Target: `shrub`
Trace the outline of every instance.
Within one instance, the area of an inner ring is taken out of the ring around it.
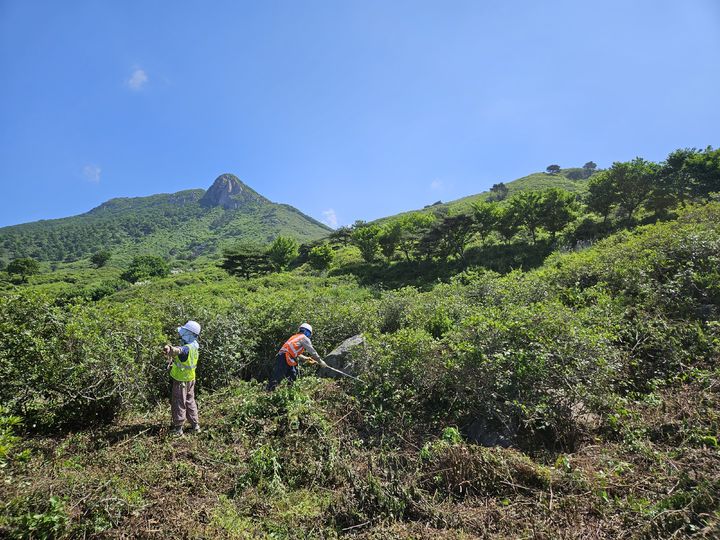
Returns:
[[[98,268],[103,267],[110,259],[113,255],[107,250],[101,250],[96,252],[91,256],[90,260],[95,267]]]
[[[23,412],[26,417],[26,425],[35,424],[39,427],[82,426],[105,422],[112,419],[124,406],[145,401],[152,393],[150,372],[160,368],[156,359],[161,342],[159,316],[148,306],[128,305],[97,306],[72,303],[61,307],[55,306],[47,296],[35,293],[0,296],[0,339],[5,345],[0,351],[0,366],[6,375],[0,381],[0,398],[14,413]]]
[[[19,258],[11,261],[7,266],[6,271],[13,276],[17,276],[20,282],[27,282],[28,277],[39,273],[40,269],[39,263],[35,260],[31,258]]]
[[[152,255],[141,255],[133,258],[129,268],[120,276],[125,280],[134,283],[140,280],[152,277],[164,277],[170,274],[170,267],[163,257]]]
[[[275,268],[279,270],[285,269],[298,254],[298,244],[296,240],[290,237],[278,236],[268,249],[268,255]]]
[[[308,260],[311,267],[319,271],[325,270],[330,267],[334,257],[334,253],[331,247],[327,242],[320,245],[313,247],[308,254]]]

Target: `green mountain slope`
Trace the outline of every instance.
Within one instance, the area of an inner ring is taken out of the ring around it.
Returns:
[[[110,249],[115,255],[126,256],[146,252],[186,259],[217,252],[224,244],[240,240],[267,243],[279,235],[288,235],[304,241],[320,238],[330,231],[328,227],[288,205],[274,203],[263,197],[232,175],[219,176],[209,190],[196,189],[145,197],[113,199],[82,215],[0,228],[0,258],[8,260],[18,257],[30,257],[47,261],[73,261],[87,256],[100,249]]]
[[[471,270],[426,290],[360,286],[355,279],[288,272],[246,280],[223,276],[219,269],[200,268],[146,282],[94,300],[39,290],[31,283],[0,292],[0,506],[0,538],[349,538],[355,540],[401,539],[618,538],[717,538],[720,530],[720,369],[720,274],[720,202],[683,208],[676,219],[619,232],[581,251],[557,252],[538,269],[504,275]],[[203,324],[196,384],[202,433],[169,438],[168,375],[160,347],[177,343],[176,326],[190,318]],[[314,324],[314,346],[324,358],[345,339],[363,333],[366,342],[337,364],[363,379],[322,379],[316,367],[304,364],[294,385],[283,383],[272,393],[264,390],[278,348],[303,320]]]
[[[561,169],[559,174],[553,175],[539,172],[504,183],[508,190],[507,197],[510,197],[516,193],[524,191],[541,190],[553,187],[559,188],[574,193],[584,194],[587,190],[588,179],[572,179],[573,173],[577,175],[582,169],[577,168]],[[426,206],[422,209],[407,211],[399,214],[378,219],[373,223],[381,223],[412,212],[423,211],[446,210],[453,215],[469,211],[473,203],[487,199],[491,194],[490,190],[444,203],[440,202]]]
[[[549,188],[560,188],[575,193],[585,193],[587,190],[588,179],[572,179],[565,176],[562,172],[556,175],[551,175],[544,173],[534,173],[504,184],[508,187],[508,197],[522,191],[541,190]],[[491,194],[489,190],[478,194],[469,196],[445,203],[454,211],[468,208],[471,204],[480,200],[485,200]]]

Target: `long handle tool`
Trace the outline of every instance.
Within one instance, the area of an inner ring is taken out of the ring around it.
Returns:
[[[365,384],[366,383],[362,380],[354,376],[344,372],[331,366],[326,364],[324,367],[340,374],[344,376],[355,380],[361,383]]]

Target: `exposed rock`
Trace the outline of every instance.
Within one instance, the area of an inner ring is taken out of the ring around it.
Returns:
[[[571,413],[571,417],[579,429],[586,431],[593,431],[599,428],[602,423],[602,418],[593,412],[591,410],[584,402],[577,402],[572,406]]]
[[[263,197],[243,183],[235,176],[231,174],[224,174],[218,177],[200,200],[200,204],[204,206],[220,206],[226,209],[237,209],[252,203],[261,202],[271,202]]]
[[[352,375],[356,375],[355,371],[359,368],[359,363],[364,357],[363,353],[365,349],[365,341],[362,335],[356,335],[349,338],[344,341],[330,353],[323,358],[328,365]],[[335,378],[343,376],[329,369],[320,368],[317,373],[321,376]]]

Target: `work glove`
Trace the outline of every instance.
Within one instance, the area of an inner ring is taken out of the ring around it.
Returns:
[[[163,352],[165,355],[169,355],[172,349],[171,345],[165,345],[163,348]]]

